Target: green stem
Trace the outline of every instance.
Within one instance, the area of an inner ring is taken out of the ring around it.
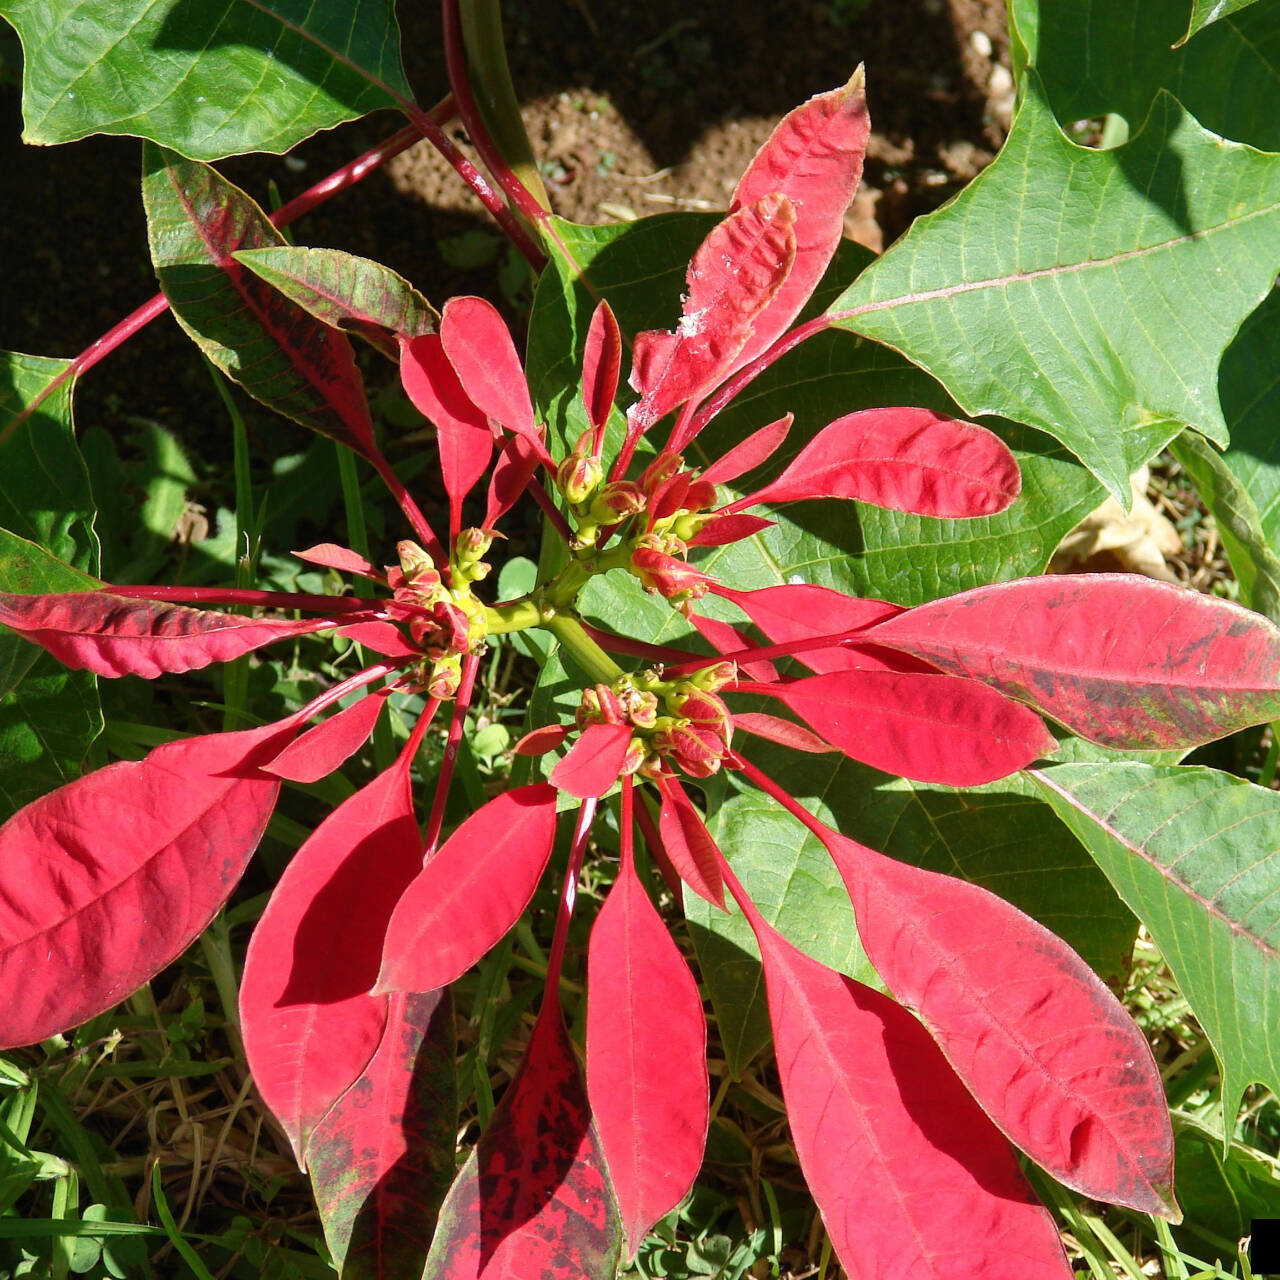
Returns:
[[[544,209],[550,209],[550,203],[535,161],[512,81],[504,43],[499,0],[472,0],[460,6],[461,28],[469,66],[469,79],[475,90],[476,105],[488,128],[492,140],[514,174]]]
[[[624,674],[623,669],[588,635],[579,621],[570,615],[561,613],[554,613],[543,618],[542,625],[553,634],[576,663],[596,682],[611,685]]]
[[[485,609],[485,629],[487,635],[504,634],[542,625],[542,611],[532,597],[525,598]]]
[[[200,944],[205,960],[209,967],[224,1015],[226,1033],[243,1075],[246,1066],[238,1012],[238,985],[228,926],[224,912],[220,912],[200,937]]]

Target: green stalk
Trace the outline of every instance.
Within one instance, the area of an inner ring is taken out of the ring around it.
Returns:
[[[550,209],[550,202],[535,161],[514,88],[505,49],[499,0],[464,0],[460,7],[461,25],[471,84],[475,92],[476,105],[494,143],[511,170],[544,209]]]
[[[339,476],[347,525],[349,547],[368,560],[372,562],[355,455],[342,445],[335,444],[337,455]],[[391,766],[397,755],[388,716],[384,714],[379,716],[375,726],[372,742],[376,770],[381,773]],[[357,596],[373,597],[372,586],[360,578],[353,587]],[[366,656],[357,644],[357,658],[363,666]],[[372,696],[377,690],[371,685],[364,696]]]
[[[625,673],[622,669],[586,632],[579,621],[570,615],[557,613],[543,619],[542,625],[554,635],[571,658],[596,682],[611,685]]]

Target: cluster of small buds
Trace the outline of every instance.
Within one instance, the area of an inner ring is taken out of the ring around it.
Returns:
[[[451,586],[447,586],[431,557],[417,544],[407,539],[397,544],[398,565],[387,567],[387,580],[393,594],[387,612],[407,626],[411,640],[425,655],[414,687],[440,700],[452,697],[460,684],[462,655],[477,651],[484,643],[484,607],[471,595],[470,584],[487,576],[491,568],[482,558],[496,535],[490,530],[469,528],[461,531],[456,539],[454,559],[451,566]]]
[[[622,677],[612,685],[597,684],[584,690],[575,721],[580,731],[594,724],[625,724],[634,731],[621,775],[659,776],[672,764],[690,776],[702,778],[714,774],[720,767],[733,741],[731,712],[716,691],[735,676],[734,664],[724,661],[677,681],[664,680],[660,669],[651,669]]]
[[[595,545],[602,527],[615,524],[645,510],[645,496],[637,484],[623,480],[605,482],[603,469],[599,458],[591,452],[593,432],[588,430],[578,441],[573,451],[559,464],[556,474],[556,482],[571,510],[575,526],[572,544],[574,550],[584,550]]]

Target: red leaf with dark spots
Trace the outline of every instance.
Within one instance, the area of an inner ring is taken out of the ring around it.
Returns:
[[[1194,746],[1280,715],[1280,630],[1271,621],[1226,601],[1130,574],[1098,574],[1024,579],[968,591],[910,610],[877,629],[876,640],[958,675],[970,676],[1041,709],[1076,734],[1120,749]]]
[[[452,999],[446,991],[389,997],[385,1031],[367,1067],[315,1128],[306,1149],[306,1163],[330,1253],[345,1280],[393,1280],[422,1273],[438,1212],[454,1176],[457,1116],[456,1049]]]
[[[531,440],[536,439],[535,417],[522,364],[507,327],[497,310],[483,298],[463,296],[450,299],[444,306],[439,329],[445,352],[469,398],[490,419],[516,434]]]
[[[748,651],[758,647],[738,629],[725,622],[691,612],[687,616],[695,628],[718,652],[727,657],[733,657],[736,653]],[[778,680],[777,671],[768,660],[742,661],[739,669],[756,681],[769,682]]]
[[[31,1044],[83,1022],[124,999],[175,958],[201,933],[233,890],[258,843],[276,801],[281,782],[259,769],[295,731],[291,720],[241,732],[183,739],[156,748],[141,761],[113,763],[27,804],[0,828],[0,989],[22,995],[6,1001],[0,1014],[0,1047]]]
[[[558,1004],[544,1006],[521,1066],[445,1200],[423,1280],[614,1280],[622,1245],[618,1211],[577,1064],[562,1024]]]
[[[753,332],[753,321],[778,291],[791,268],[795,252],[792,207],[785,198],[768,193],[723,220],[706,238],[689,264],[682,319],[674,332],[650,331],[635,335],[630,385],[642,396],[628,414],[635,428],[643,431],[680,404],[700,398],[724,378]]]
[[[512,789],[492,799],[464,821],[409,885],[395,910],[387,933],[382,966],[375,989],[379,991],[430,991],[451,983],[484,955],[513,926],[529,902],[553,849],[556,820],[556,789],[544,783]]]
[[[1063,942],[1037,922],[979,885],[893,861],[831,831],[824,838],[854,902],[860,938],[871,962],[897,999],[917,1012],[959,1076],[1000,1130],[1059,1181],[1086,1196],[1178,1220],[1173,1193],[1173,1137],[1160,1074],[1143,1034],[1097,975]]]
[[[341,804],[320,825],[288,864],[250,940],[240,994],[240,1008],[246,1055],[261,1096],[284,1129],[301,1164],[311,1130],[367,1066],[384,1033],[387,998],[367,994],[377,978],[386,930],[396,903],[422,866],[422,840],[414,815],[408,756],[403,754],[398,762]]]
[[[462,504],[470,491],[487,470],[493,454],[493,434],[483,411],[472,401],[445,353],[441,337],[431,334],[401,342],[401,379],[406,392],[416,407],[435,425],[442,477],[449,500],[451,534],[461,529]]]
[[[381,581],[386,579],[368,560],[348,548],[330,543],[322,543],[300,551],[294,551],[292,556],[306,562]]]
[[[594,311],[587,333],[582,370],[582,397],[588,420],[593,427],[598,428],[604,425],[612,409],[620,376],[621,350],[621,336],[615,316],[607,302],[601,301]]]
[[[784,442],[794,421],[792,414],[788,413],[782,418],[758,430],[715,460],[703,471],[701,477],[704,481],[714,484],[727,484],[764,463]]]
[[[363,746],[371,734],[385,702],[386,690],[361,696],[352,704],[302,734],[264,767],[265,771],[282,778],[301,783],[312,783],[333,772]]]
[[[802,725],[763,713],[736,713],[733,718],[734,728],[796,750],[813,754],[833,753],[834,748]]]
[[[531,442],[521,437],[509,437],[504,443],[491,477],[485,518],[483,528],[494,528],[498,519],[524,494],[545,452],[545,446],[534,447]]]
[[[839,636],[873,627],[901,612],[901,607],[877,600],[856,598],[828,588],[810,584],[797,583],[748,591],[737,591],[717,584],[710,589],[739,607],[772,642],[782,644],[825,636]],[[804,651],[795,655],[796,660],[820,673],[886,665],[868,661],[864,656],[833,641],[830,647]]]
[[[227,662],[277,640],[313,633],[334,626],[332,619],[316,618],[298,620],[249,617],[115,595],[106,590],[30,596],[0,593],[0,622],[49,651],[64,665],[110,677],[136,675],[147,678],[199,669],[216,662]]]
[[[843,220],[860,180],[870,129],[861,67],[845,86],[814,97],[788,114],[774,130],[739,181],[730,211],[749,205],[772,191],[785,195],[795,209],[795,263],[777,295],[755,321],[755,332],[734,362],[735,370],[757,357],[792,325],[824,274],[843,235]]]
[[[587,1090],[621,1213],[629,1257],[634,1255],[649,1228],[687,1194],[701,1166],[710,1117],[705,1016],[695,980],[627,858],[591,930],[588,959],[586,1055]]]
[[[905,778],[954,786],[979,785],[1006,777],[1056,748],[1056,742],[1036,713],[975,682],[947,676],[874,670],[849,670],[803,678],[790,684],[756,685],[753,690],[778,696],[821,737],[851,758]]]
[[[678,781],[662,778],[657,782],[662,801],[659,813],[659,833],[666,855],[683,881],[703,898],[721,910],[725,910],[724,885],[720,869],[721,853],[696,810]]]
[[[1015,457],[998,437],[981,427],[916,407],[863,410],[837,419],[817,434],[774,482],[731,505],[730,510],[762,503],[778,504],[807,499],[836,498],[857,500],[884,508],[940,518],[969,518],[997,513],[1009,507],[1021,490],[1021,476]]]
[[[688,542],[689,546],[717,546],[728,545],[745,539],[774,526],[775,522],[762,517],[741,513],[715,516],[704,525]]]
[[[1052,1218],[1033,1198],[1010,1146],[965,1089],[923,1027],[905,1009],[874,990],[830,970],[799,952],[759,919],[753,925],[762,952],[778,1068],[793,1140],[805,1179],[817,1203],[838,1258],[851,1276],[880,1280],[951,1280],[962,1275],[986,1280],[1071,1280],[1072,1273]]]
[[[313,316],[234,258],[236,251],[285,246],[285,241],[256,203],[207,165],[187,159],[145,142],[143,192],[152,260],[175,319],[219,368],[257,399],[303,425],[343,443],[368,458],[378,457],[363,384],[348,337]]]
[[[555,766],[549,778],[552,785],[580,799],[601,798],[618,780],[627,754],[632,732],[627,724],[593,724],[583,730],[566,755]]]

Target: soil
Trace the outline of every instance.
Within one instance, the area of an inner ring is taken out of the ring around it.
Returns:
[[[1007,127],[1012,101],[1003,0],[740,0],[732,6],[697,0],[524,0],[506,5],[510,65],[556,212],[580,222],[605,222],[678,209],[723,209],[742,170],[779,117],[808,96],[839,84],[865,62],[874,128],[863,185],[846,222],[847,233],[878,250],[902,232],[913,217],[940,204],[989,162]],[[47,150],[20,144],[17,40],[6,33],[0,94],[0,163],[7,178],[0,347],[63,357],[81,349],[154,292],[138,189],[138,142],[105,136]],[[503,248],[478,204],[425,142],[296,225],[299,242],[337,246],[386,261],[438,302],[456,292],[494,292],[494,259]],[[206,459],[225,451],[228,432],[204,372],[172,320],[164,317],[86,376],[76,398],[78,422],[119,430],[128,415],[143,414],[168,426]],[[389,112],[308,139],[289,157],[241,157],[220,166],[227,175],[266,204],[272,182],[285,200],[399,127]],[[400,5],[408,77],[425,103],[444,95],[446,85],[434,4]],[[518,321],[511,288],[504,303]]]

